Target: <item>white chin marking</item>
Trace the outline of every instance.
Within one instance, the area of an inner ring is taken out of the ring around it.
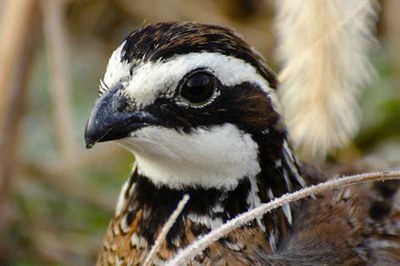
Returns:
[[[136,61],[132,76],[130,72],[130,67],[133,63],[121,62],[121,54],[124,42],[113,54],[110,58],[106,73],[104,77],[104,81],[110,89],[118,82],[123,81],[126,86],[125,92],[129,97],[133,99],[139,108],[152,104],[159,95],[166,97],[171,97],[175,94],[179,82],[185,75],[193,70],[200,68],[206,68],[214,73],[224,86],[235,86],[247,82],[256,83],[264,90],[271,99],[274,109],[280,113],[281,108],[274,91],[270,88],[268,83],[257,71],[252,65],[238,58],[217,53],[206,52],[177,55],[164,61],[150,62],[146,62]]]
[[[157,186],[165,185],[171,188],[179,189],[183,186],[209,188],[222,188],[233,189],[238,185],[238,181],[244,177],[253,177],[261,171],[258,161],[258,145],[254,142],[249,134],[245,133],[232,124],[219,125],[208,129],[197,129],[189,134],[180,133],[173,129],[149,126],[134,132],[130,137],[118,141],[135,154],[139,173],[149,178]]]

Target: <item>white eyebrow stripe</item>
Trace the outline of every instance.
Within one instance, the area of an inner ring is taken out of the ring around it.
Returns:
[[[107,67],[106,72],[103,79],[104,83],[110,88],[115,85],[122,79],[129,76],[130,74],[130,69],[132,65],[133,64],[126,62],[128,61],[122,61],[122,58],[123,48],[126,42],[125,40],[112,54],[109,60]]]
[[[245,82],[257,83],[270,97],[275,110],[280,113],[281,109],[274,90],[270,87],[268,83],[257,71],[255,67],[241,59],[219,53],[202,52],[179,55],[164,61],[149,62],[138,64],[135,68],[133,75],[128,82],[125,90],[127,95],[133,99],[139,107],[147,106],[153,103],[160,94],[166,97],[172,97],[175,93],[179,82],[185,75],[193,70],[200,68],[206,68],[212,71],[224,86],[232,86],[241,84]],[[108,86],[113,86],[117,82],[122,79],[126,80],[126,77],[130,75],[129,71],[130,66],[126,63],[114,64],[121,58],[122,44],[114,53],[111,59],[104,79]]]

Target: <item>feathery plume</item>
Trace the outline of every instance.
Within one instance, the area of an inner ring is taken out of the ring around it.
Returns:
[[[348,143],[358,130],[360,115],[360,110],[357,102],[361,87],[370,82],[372,77],[375,72],[368,58],[368,54],[376,42],[374,35],[375,24],[379,7],[376,0],[331,0],[327,1],[315,0],[278,0],[277,7],[276,29],[278,37],[278,56],[284,67],[279,76],[281,83],[279,91],[284,111],[284,117],[291,137],[295,145],[307,156],[323,156],[334,148],[340,147]]]

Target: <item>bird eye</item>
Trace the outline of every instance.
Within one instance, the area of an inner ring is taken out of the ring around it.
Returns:
[[[185,80],[181,86],[180,92],[181,96],[192,104],[199,105],[205,103],[211,99],[214,95],[216,84],[214,76],[211,73],[203,72],[197,72],[193,73]]]

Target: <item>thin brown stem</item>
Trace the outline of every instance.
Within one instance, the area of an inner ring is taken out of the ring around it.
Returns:
[[[20,128],[25,108],[25,104],[34,48],[37,19],[37,14],[34,3],[36,1],[12,1],[6,1],[4,14],[2,22],[2,39],[0,53],[0,87],[2,96],[0,98],[0,235],[8,229],[9,220],[12,215],[8,203],[12,179],[18,167],[18,153]]]
[[[54,126],[55,128],[57,140],[59,145],[62,157],[68,160],[74,159],[74,155],[76,154],[77,146],[74,140],[73,133],[73,121],[71,112],[70,93],[70,78],[68,66],[68,43],[67,32],[64,23],[64,0],[42,0],[42,5],[44,21],[44,26],[47,54],[49,62],[50,82],[50,92],[52,96]]]

